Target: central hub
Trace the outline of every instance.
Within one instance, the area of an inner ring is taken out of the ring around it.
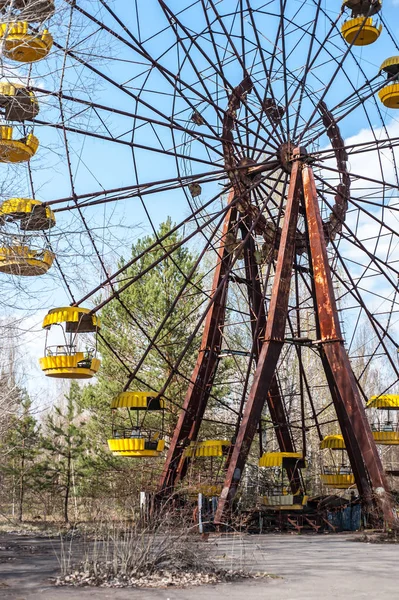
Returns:
[[[297,147],[289,141],[282,144],[277,152],[280,161],[281,167],[285,172],[290,173],[292,169],[292,165],[293,161],[299,158],[305,160],[308,155],[306,149],[303,147]]]

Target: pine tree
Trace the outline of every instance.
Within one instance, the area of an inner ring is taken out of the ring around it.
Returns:
[[[109,429],[110,420],[109,401],[122,391],[127,379],[127,371],[109,348],[110,345],[131,370],[135,368],[149,342],[167,314],[195,263],[196,257],[187,247],[180,246],[167,258],[151,269],[135,283],[120,294],[120,302],[114,300],[103,309],[101,316],[101,334],[107,343],[100,343],[102,362],[97,385],[85,387],[84,394],[85,405],[96,414],[100,428]],[[131,387],[138,390],[161,389],[165,381],[171,373],[171,366],[175,363],[196,323],[199,305],[203,299],[201,295],[201,274],[197,272],[185,289],[175,308],[167,320],[157,341],[161,354],[154,347],[148,355]],[[165,253],[175,247],[181,239],[179,233],[175,231],[163,244],[146,253],[121,276],[120,285],[144,270]],[[187,386],[187,379],[175,376],[168,387],[168,411],[171,428]],[[198,347],[198,336],[178,369],[187,377],[191,376],[195,351]],[[144,236],[132,246],[132,257],[137,256],[156,241],[156,236]],[[157,233],[158,237],[162,237],[174,227],[169,217],[166,222],[161,224]]]
[[[122,274],[117,288],[148,268],[145,274],[105,307],[102,312],[100,346],[102,361],[96,384],[85,386],[83,393],[84,405],[93,417],[88,424],[96,465],[96,474],[102,468],[105,482],[102,492],[107,488],[110,495],[115,494],[114,502],[120,502],[124,497],[128,503],[138,490],[147,489],[157,482],[163,461],[149,460],[144,467],[143,462],[112,456],[105,445],[112,432],[111,401],[123,390],[128,376],[127,369],[116,359],[115,353],[121,358],[130,371],[134,371],[152,337],[168,315],[156,342],[162,355],[153,346],[130,385],[130,390],[161,390],[165,382],[169,381],[166,393],[165,432],[166,445],[173,430],[186,393],[200,345],[202,329],[199,330],[179,367],[179,373],[170,378],[172,367],[176,362],[194,329],[206,305],[206,291],[211,285],[217,255],[210,256],[210,262],[204,270],[197,268],[192,276],[191,272],[198,256],[185,246],[176,247],[181,240],[180,234],[175,232],[161,245],[146,253]],[[224,359],[219,366],[217,376],[219,382],[234,379],[233,370],[235,363],[230,359]],[[156,235],[142,237],[132,247],[131,257],[137,257],[156,241]],[[156,412],[149,412],[139,418],[145,418],[144,427],[153,430],[160,430],[161,416]],[[116,427],[128,426],[126,411],[118,411],[114,418]],[[213,388],[212,393],[225,399],[230,392],[229,386],[218,385]],[[156,231],[159,238],[172,230],[173,224],[170,218]],[[172,251],[171,256],[163,259],[153,268],[148,267],[168,251]],[[173,306],[174,301],[187,284],[177,303]],[[208,405],[220,407],[212,399]],[[204,278],[204,271],[210,273]]]
[[[42,439],[42,446],[46,453],[46,458],[42,464],[43,485],[55,486],[63,498],[63,511],[65,523],[69,523],[69,502],[72,488],[79,485],[79,481],[85,471],[85,460],[89,453],[85,422],[82,417],[81,392],[78,383],[72,380],[69,393],[65,395],[66,402],[65,407],[56,406],[48,416],[45,423],[45,433]]]
[[[18,520],[23,521],[24,502],[27,490],[34,488],[35,482],[37,475],[37,467],[35,461],[39,448],[39,426],[35,418],[32,413],[32,403],[26,392],[22,391],[17,409],[17,413],[10,418],[9,429],[2,446],[5,458],[4,463],[1,469],[5,475],[11,477],[13,492],[13,497],[17,497],[17,506]]]

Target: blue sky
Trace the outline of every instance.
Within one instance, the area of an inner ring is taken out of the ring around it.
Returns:
[[[68,44],[79,56],[135,94],[144,85],[140,98],[156,110],[139,104],[127,93],[116,88],[55,48],[48,59],[32,67],[31,82],[41,89],[58,91],[62,83],[63,93],[158,120],[157,108],[187,127],[192,127],[189,118],[192,110],[180,96],[171,97],[172,88],[162,75],[153,70],[149,74],[147,61],[108,33],[96,33],[97,26],[75,11],[72,30],[68,30],[69,6],[59,2],[59,11],[49,29],[61,45]],[[71,190],[68,169],[68,149],[76,194],[136,184],[132,152],[129,146],[68,132],[66,148],[62,131],[45,126],[36,126],[35,131],[42,145],[31,163],[36,196],[45,201],[70,196]],[[112,273],[120,255],[129,256],[132,241],[152,230],[139,199],[135,198],[118,203],[84,209],[84,214],[108,268]],[[63,268],[78,298],[104,278],[76,210],[60,213],[52,238]],[[156,0],[139,0],[140,24],[139,29],[129,0],[119,0],[111,5],[134,36],[146,40],[144,48],[174,74],[183,58],[176,48],[168,49],[176,38]],[[37,326],[47,308],[71,302],[55,267],[49,274],[37,281],[26,281],[7,315],[29,315],[31,356],[37,352],[43,340]],[[373,77],[384,59],[398,52],[385,29],[374,45],[354,50],[365,76],[350,56],[345,62],[346,76],[340,71],[326,96],[327,105],[332,108],[352,92],[350,82],[357,87]],[[209,39],[204,36],[198,40],[208,56],[191,47],[190,55],[196,67],[203,75],[200,81],[186,58],[182,65],[181,78],[194,88],[183,92],[213,126],[219,126],[214,108],[201,101],[205,86],[212,91],[221,107],[225,106],[222,83],[213,75]],[[83,107],[65,100],[63,107],[67,126],[114,136],[126,141],[131,140],[132,119],[101,111],[90,110],[77,114]],[[300,74],[309,43],[309,35],[301,41],[301,27],[309,30],[314,13],[314,2],[290,1],[287,6],[287,56],[294,43],[299,43],[298,48],[286,61],[291,73]],[[168,215],[180,222],[191,211],[182,189],[145,196],[146,206],[156,228]],[[330,55],[339,59],[346,50],[346,44],[336,32],[327,40],[314,73],[308,76],[309,90],[319,97],[336,66]],[[174,158],[154,152],[135,150],[139,183],[176,176],[177,170]],[[264,11],[257,16],[264,52],[272,54],[278,20],[275,15],[279,2],[251,2]],[[146,125],[136,131],[135,143],[171,149],[174,141],[168,129]],[[366,136],[370,126],[361,107],[339,124],[344,137]],[[237,85],[242,77],[242,70],[230,49],[223,49],[223,37],[215,25],[215,34],[224,58],[226,76],[232,85]],[[58,99],[38,92],[41,110],[38,118],[51,123],[61,123]],[[112,28],[130,42],[135,44],[98,2],[84,1],[78,4]],[[25,164],[4,172],[13,175],[18,195],[30,195],[28,171]],[[399,37],[398,2],[384,0],[383,17],[389,24],[395,39]],[[180,17],[187,27],[199,33],[204,26],[203,11],[195,7],[182,13]],[[375,104],[373,98],[365,103],[373,127],[377,128],[381,137],[385,136]],[[5,64],[4,76],[13,78],[29,74],[29,67]],[[281,69],[275,68],[273,87],[276,97],[285,100]],[[246,47],[249,66],[253,58],[259,64],[248,19],[245,24],[247,36],[253,40]],[[221,188],[216,184],[204,184],[200,202],[206,202]],[[193,158],[208,159],[201,144],[193,142],[189,151]],[[333,20],[339,11],[340,2],[324,2],[323,8]],[[322,40],[329,29],[328,18],[322,16],[316,33]],[[394,127],[398,120],[395,112],[382,109],[384,121]],[[185,138],[178,131],[175,140],[180,152],[188,151]],[[212,169],[209,165],[193,162],[190,166],[194,174]],[[253,70],[256,83],[262,91],[266,84],[257,66]],[[225,0],[218,4],[220,11],[227,13],[236,2]],[[168,4],[176,11],[191,4],[175,0]],[[311,98],[305,98],[302,110],[309,116],[312,106]],[[282,60],[282,47],[280,42],[276,52],[277,62]],[[226,24],[238,32],[231,18],[226,16]],[[199,248],[203,240],[196,237],[192,245]],[[320,147],[328,145],[327,137],[321,136]],[[219,156],[215,153],[211,156],[216,169]],[[12,282],[7,278],[6,289],[12,293]],[[296,109],[295,104],[290,107],[292,120]],[[370,168],[356,161],[357,168]],[[297,28],[288,22],[294,18]],[[239,48],[238,35],[233,39]]]

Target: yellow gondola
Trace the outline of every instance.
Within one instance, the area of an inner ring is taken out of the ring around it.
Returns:
[[[94,333],[100,328],[100,320],[94,315],[90,314],[90,310],[82,307],[63,307],[50,310],[44,319],[42,326],[46,331],[45,356],[39,359],[40,366],[46,376],[57,378],[80,379],[87,379],[93,377],[99,369],[101,362],[96,356],[96,346],[86,346],[84,351],[79,348],[82,344],[81,334]],[[62,332],[62,343],[48,345],[48,333],[55,326],[59,326]]]
[[[223,465],[228,454],[231,445],[231,441],[226,439],[208,439],[210,440],[193,441],[185,449],[183,453],[183,458],[191,460],[191,465],[189,479],[188,483],[180,486],[180,491],[191,500],[198,498],[198,494],[202,494],[203,497],[209,499],[219,496],[222,492],[224,475]]]
[[[37,200],[21,198],[12,198],[3,202],[0,206],[0,223],[3,240],[0,246],[0,272],[16,275],[27,276],[36,276],[45,274],[53,263],[55,256],[49,247],[47,240],[39,239],[39,243],[34,240],[41,237],[38,232],[27,236],[26,231],[34,232],[51,228],[55,223],[55,218],[53,213],[49,208],[45,208],[41,202]],[[8,224],[16,228],[16,232],[7,228]]]
[[[39,140],[31,133],[24,137],[18,140],[13,139],[13,127],[4,125],[0,125],[0,162],[7,163],[16,163],[29,161],[36,152],[39,146]]]
[[[380,67],[380,73],[386,73],[389,83],[379,91],[378,95],[381,102],[388,108],[396,109],[399,108],[399,56],[394,56],[385,60]]]
[[[302,489],[298,489],[295,494],[288,490],[288,486],[284,484],[284,471],[291,468],[295,471],[298,469],[306,468],[307,463],[302,453],[292,452],[271,452],[262,454],[258,462],[259,467],[272,469],[281,468],[281,481],[279,485],[275,485],[270,489],[268,494],[259,496],[259,500],[261,504],[273,510],[279,510],[302,511],[308,500],[308,497]]]
[[[0,23],[0,37],[3,41],[3,52],[5,57],[18,62],[29,63],[40,61],[48,55],[51,49],[53,43],[53,39],[50,33],[46,29],[39,33],[29,33],[29,23],[26,21],[17,21],[10,23]]]
[[[222,484],[215,484],[199,483],[197,484],[189,485],[185,492],[189,498],[193,499],[197,499],[200,493],[207,498],[211,498],[220,496],[223,488]]]
[[[344,450],[346,447],[342,434],[335,434],[333,435],[329,435],[323,438],[323,439],[320,443],[320,449]]]
[[[32,91],[27,90],[23,85],[5,82],[0,82],[0,106],[5,109],[4,118],[10,121],[17,121],[21,122],[27,119],[32,119],[38,115],[39,111],[39,104],[35,95]]]
[[[345,0],[342,7],[351,10],[351,18],[346,20],[341,27],[341,32],[345,40],[348,44],[352,44],[356,46],[365,46],[374,43],[380,35],[382,30],[382,25],[372,18],[380,11],[382,5],[381,2],[372,2],[369,0]]]
[[[342,450],[342,464],[338,467],[325,467],[321,475],[321,480],[327,487],[335,489],[347,489],[355,485],[355,479],[350,466],[345,465],[345,453],[346,448],[344,439],[341,434],[333,434],[324,437],[320,444],[320,449],[327,449],[335,451]]]
[[[157,393],[133,391],[135,392],[124,392],[118,395],[111,403],[111,409],[113,412],[113,425],[112,438],[108,439],[108,447],[113,454],[118,456],[135,457],[158,457],[163,451],[166,443],[162,438],[165,403],[163,399],[161,399]],[[155,431],[142,427],[139,422],[139,411],[162,411],[162,431]],[[114,427],[115,413],[116,409],[128,409],[130,418],[132,410],[136,413],[137,419],[137,424],[133,423],[132,418],[130,427]]]
[[[6,247],[0,247],[0,272],[14,275],[25,276],[39,276],[45,274],[52,265],[55,255],[49,250],[36,250],[26,245],[17,245]]]
[[[276,467],[284,468],[291,463],[300,463],[304,466],[298,468],[302,468],[306,465],[306,461],[301,453],[291,452],[274,452],[270,453],[264,453],[260,458],[258,463],[259,467],[267,468],[271,468]]]
[[[44,205],[39,200],[27,198],[11,198],[0,204],[0,220],[6,221],[19,222],[20,228],[25,231],[38,231],[52,228],[56,224],[55,216],[52,210]]]
[[[372,408],[384,410],[399,410],[399,395],[389,394],[383,394],[378,396],[376,395],[371,397],[366,406],[367,409]]]
[[[391,411],[395,411],[399,410],[399,395],[389,394],[384,394],[379,396],[372,396],[367,403],[366,408],[371,409],[386,410],[388,415],[386,422],[382,425],[373,423],[371,427],[373,436],[377,445],[399,445],[399,437],[398,422],[394,423],[391,419]]]
[[[325,486],[334,489],[340,489],[344,490],[355,486],[355,480],[354,476],[349,467],[340,467],[336,468],[325,468],[321,475],[321,479]]]
[[[209,440],[198,442],[199,441],[191,442],[190,444],[184,451],[184,457],[188,458],[199,457],[221,457],[225,455],[227,451],[227,449],[231,446],[231,442],[228,440]]]

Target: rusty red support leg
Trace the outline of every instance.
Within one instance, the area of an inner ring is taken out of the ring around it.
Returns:
[[[254,356],[256,364],[258,363],[266,328],[266,316],[264,299],[261,288],[259,268],[254,258],[255,254],[255,246],[254,239],[250,237],[246,246],[244,255],[248,296],[251,318],[252,337],[254,346]],[[269,390],[266,395],[266,399],[270,416],[279,447],[281,452],[294,452],[295,449],[278,383],[276,376],[274,374]],[[292,493],[295,494],[301,489],[301,482],[298,470],[289,468],[287,473]],[[232,447],[226,462],[226,471],[229,465],[233,448]]]
[[[295,246],[295,240],[298,217],[301,183],[300,164],[297,159],[293,164],[277,263],[272,292],[272,296],[265,334],[265,338],[254,377],[233,451],[215,516],[215,523],[220,525],[224,522],[227,511],[231,504],[239,484],[249,451],[259,423],[264,405],[275,371],[284,341]]]
[[[233,256],[225,246],[226,236],[236,218],[236,208],[228,210],[224,223],[221,242],[218,251],[218,260],[214,274],[212,290],[210,298],[214,301],[206,316],[201,345],[196,363],[169,449],[159,485],[159,495],[167,495],[172,493],[175,483],[183,477],[186,471],[187,461],[183,455],[184,448],[192,441],[196,440],[212,387],[222,342],[228,284],[228,279],[227,275],[231,267]],[[224,285],[220,286],[225,277]],[[233,198],[229,197],[229,202]]]
[[[305,165],[302,171],[304,196],[316,301],[318,322],[322,346],[322,355],[333,400],[343,436],[358,488],[370,510],[377,504],[381,510],[385,520],[392,524],[394,519],[392,506],[384,471],[365,411],[347,353],[344,347],[333,288],[317,194],[312,168]]]

